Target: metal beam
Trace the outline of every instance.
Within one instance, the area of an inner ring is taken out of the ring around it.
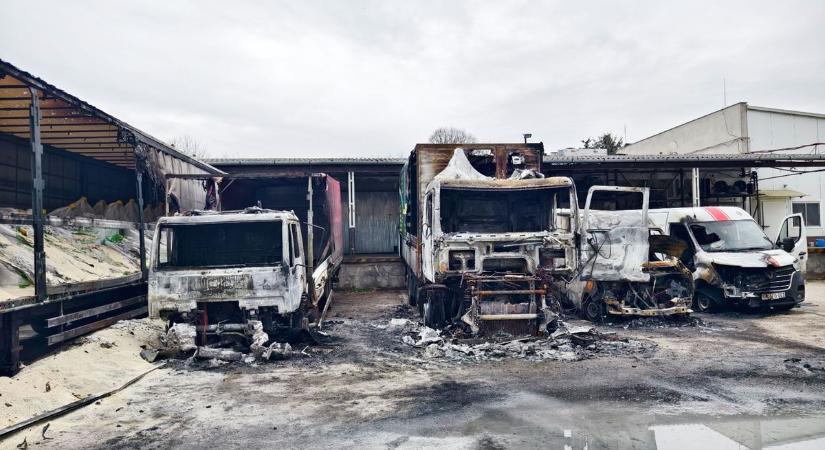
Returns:
[[[34,240],[34,275],[35,295],[38,301],[44,301],[47,295],[46,276],[46,263],[44,247],[44,229],[43,196],[44,182],[42,172],[42,160],[43,150],[40,138],[40,114],[38,96],[36,89],[30,87],[31,99],[29,123],[32,154],[31,172],[32,176],[32,209]]]
[[[46,327],[51,328],[77,321],[126,307],[135,305],[146,302],[146,295],[138,296],[115,302],[106,304],[96,307],[54,317],[46,320]]]
[[[692,171],[692,206],[697,207],[701,206],[700,195],[700,179],[699,168],[693,168]]]
[[[146,279],[148,275],[146,264],[145,231],[144,230],[145,226],[144,219],[144,203],[142,186],[143,168],[139,161],[137,152],[134,152],[134,163],[136,168],[135,172],[136,176],[136,191],[138,210],[139,251],[140,263],[140,268],[142,275],[142,279]]]
[[[107,327],[121,320],[129,319],[135,317],[146,314],[149,309],[145,306],[140,308],[122,313],[118,315],[65,331],[48,337],[48,345],[53,345],[75,337],[77,337],[90,332]]]

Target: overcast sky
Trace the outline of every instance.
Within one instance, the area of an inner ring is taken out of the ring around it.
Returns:
[[[485,142],[517,141],[528,131],[549,150],[578,145],[581,139],[608,131],[633,141],[723,107],[723,77],[726,81],[728,105],[743,100],[755,105],[825,113],[825,1],[718,2],[560,2],[298,1],[287,2],[167,1],[4,1],[0,17],[0,57],[161,139],[188,134],[201,142],[213,157],[370,156],[405,156],[416,142],[425,142],[433,128],[449,125],[466,129]]]

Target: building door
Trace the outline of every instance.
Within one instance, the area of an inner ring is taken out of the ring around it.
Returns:
[[[389,191],[366,192],[356,190],[355,198],[356,202],[356,224],[354,236],[355,254],[390,254],[398,252],[399,199],[397,191]],[[344,219],[345,228],[344,232],[345,250],[350,248],[350,237],[347,228],[347,221]],[[346,220],[346,210],[343,216]]]

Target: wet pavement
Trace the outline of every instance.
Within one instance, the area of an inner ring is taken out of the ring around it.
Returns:
[[[430,357],[425,349],[403,343],[404,329],[392,326],[391,318],[414,319],[401,292],[336,293],[325,342],[290,360],[252,365],[237,363],[217,366],[174,361],[120,393],[49,423],[49,440],[40,439],[40,426],[25,433],[29,444],[44,448],[329,448],[523,448],[596,449],[825,448],[825,331],[820,323],[825,315],[825,283],[811,283],[807,305],[788,313],[772,314],[731,311],[677,324],[621,322],[596,326],[598,332],[641,344],[646,351],[618,352],[589,352],[586,358],[573,360],[539,359],[510,355],[500,358]],[[14,448],[25,436],[21,433],[0,444],[0,448]],[[590,325],[578,319],[568,319],[570,326]]]

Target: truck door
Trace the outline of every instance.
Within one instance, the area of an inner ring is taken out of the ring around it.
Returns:
[[[422,226],[422,238],[421,242],[422,250],[421,255],[423,278],[434,281],[434,275],[433,234],[433,192],[427,192],[425,199],[425,203]]]
[[[607,186],[592,186],[588,193],[582,218],[580,246],[580,279],[584,280],[648,282],[650,276],[642,271],[642,265],[649,260],[649,233],[647,212],[648,208],[649,188],[642,188]],[[618,199],[633,200],[633,206],[623,205]]]
[[[302,295],[307,293],[306,272],[306,267],[303,255],[303,248],[300,230],[297,224],[293,222],[288,224],[289,260],[289,270],[287,276],[287,282],[288,292],[286,293],[287,303],[293,311],[299,307]]]
[[[787,216],[783,221],[775,240],[776,244],[781,248],[785,249],[786,241],[788,244],[793,243],[793,248],[787,252],[798,259],[797,269],[804,273],[806,271],[807,257],[807,237],[804,224],[804,219],[800,213]]]

